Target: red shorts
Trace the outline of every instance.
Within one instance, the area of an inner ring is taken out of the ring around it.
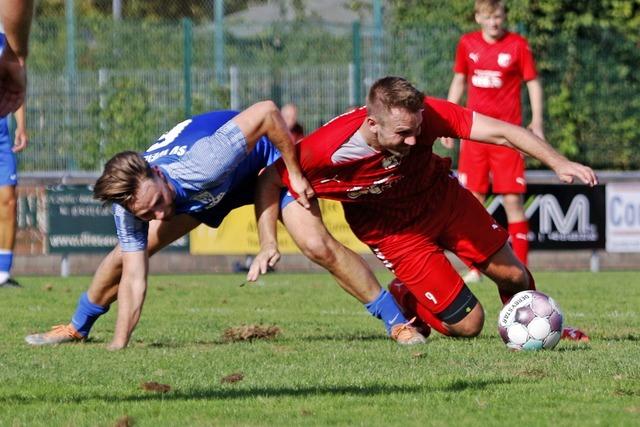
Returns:
[[[461,145],[459,163],[459,179],[464,187],[476,193],[487,194],[489,189],[489,181],[491,177],[492,192],[498,194],[521,194],[526,192],[525,167],[524,156],[515,149],[467,140],[462,140]]]
[[[374,253],[411,291],[421,304],[436,314],[446,309],[459,293],[465,283],[445,255],[445,249],[451,251],[464,261],[477,265],[481,264],[505,245],[509,234],[487,212],[471,193],[463,188],[454,177],[448,177],[441,183],[447,187],[435,212],[425,214],[415,226],[384,238],[370,246]]]

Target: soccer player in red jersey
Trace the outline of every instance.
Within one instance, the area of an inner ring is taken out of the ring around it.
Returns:
[[[537,74],[533,55],[525,38],[504,28],[506,17],[505,4],[500,0],[475,0],[475,19],[481,30],[466,34],[461,37],[456,50],[453,78],[449,89],[448,101],[459,103],[467,87],[467,107],[485,115],[518,125],[522,123],[520,90],[522,81],[526,82],[531,106],[532,120],[527,128],[540,138],[544,140],[543,123],[543,91]],[[526,265],[529,246],[527,236],[529,229],[523,206],[523,195],[526,191],[525,168],[524,156],[519,152],[508,147],[486,145],[469,139],[462,139],[460,148],[459,177],[462,184],[473,193],[478,200],[484,202],[491,181],[492,193],[501,194],[506,213],[511,244],[517,257]],[[468,282],[479,281],[481,277],[477,270],[472,269],[466,277]],[[453,139],[446,138],[441,141],[446,148],[453,148]]]
[[[390,289],[408,316],[415,316],[445,335],[468,337],[477,335],[483,327],[485,311],[445,256],[445,249],[451,251],[495,281],[503,302],[519,291],[535,288],[532,276],[507,243],[508,233],[498,225],[471,193],[460,186],[450,171],[450,161],[432,153],[433,140],[442,137],[466,138],[502,146],[514,147],[541,161],[552,169],[564,183],[577,178],[588,185],[595,185],[598,179],[590,168],[568,160],[543,140],[525,129],[475,112],[446,101],[427,97],[401,77],[385,77],[374,83],[369,92],[366,106],[339,116],[303,139],[296,147],[303,172],[311,183],[317,196],[342,201],[347,221],[353,231],[399,279]],[[256,205],[262,251],[256,256],[248,277],[253,279],[278,257],[275,229],[278,213],[280,188],[289,185],[289,178],[282,162],[278,161],[264,171],[257,190]],[[293,210],[301,211],[290,202],[281,213],[285,220]],[[297,215],[299,219],[313,213],[307,211]],[[310,227],[305,238],[312,241],[312,231]]]

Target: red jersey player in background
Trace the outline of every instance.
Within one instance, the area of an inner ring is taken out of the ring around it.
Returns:
[[[466,138],[519,149],[546,164],[565,182],[572,182],[575,176],[590,186],[598,182],[591,168],[568,160],[543,140],[525,129],[475,112],[446,101],[427,97],[401,77],[385,77],[374,83],[367,96],[367,105],[337,117],[303,139],[296,147],[300,164],[317,196],[342,201],[347,221],[355,235],[367,245],[397,278],[390,286],[390,290],[409,318],[415,315],[424,323],[446,335],[468,337],[480,334],[484,321],[484,310],[445,255],[444,250],[449,250],[494,280],[504,303],[518,291],[535,288],[532,276],[507,243],[508,234],[487,212],[469,191],[461,187],[450,171],[450,161],[432,153],[433,141],[440,137]],[[282,162],[278,161],[266,169],[260,179],[256,196],[256,210],[262,249],[252,264],[248,277],[252,281],[278,258],[276,235],[280,188],[289,184],[289,178]],[[289,203],[282,211],[283,219],[298,210],[298,220],[313,214]],[[310,228],[305,235],[308,241],[314,239]]]
[[[522,125],[520,88],[522,81],[526,82],[531,106],[532,119],[528,129],[541,139],[545,139],[543,129],[543,96],[542,87],[538,79],[533,56],[526,39],[505,29],[506,9],[502,0],[475,0],[475,19],[481,30],[466,34],[461,37],[456,50],[453,78],[449,89],[448,100],[454,103],[459,103],[467,86],[467,107],[480,113],[517,125]],[[529,247],[528,236],[529,228],[523,205],[523,195],[526,191],[525,168],[524,156],[519,152],[508,147],[499,147],[483,144],[464,138],[461,142],[459,165],[459,180],[480,202],[484,202],[489,189],[490,180],[493,194],[502,194],[504,208],[506,213],[511,244],[517,257],[526,265]],[[473,267],[465,277],[467,283],[480,281],[481,275]],[[448,148],[453,148],[453,139],[443,137],[442,144]]]

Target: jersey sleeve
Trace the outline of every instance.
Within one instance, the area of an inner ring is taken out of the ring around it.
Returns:
[[[468,71],[466,59],[467,56],[466,51],[464,40],[465,39],[461,38],[458,43],[456,49],[453,69],[454,73],[468,74]]]
[[[119,204],[114,204],[112,208],[115,222],[118,239],[123,252],[129,252],[142,251],[147,248],[148,234],[148,223],[137,218]]]
[[[313,186],[315,180],[321,178],[327,166],[325,160],[328,158],[325,146],[322,141],[323,137],[315,138],[315,133],[301,140],[295,147],[302,173]],[[288,171],[282,157],[275,162],[275,166],[283,184],[287,186],[292,195],[297,199],[298,195],[291,188]]]
[[[535,79],[538,76],[534,57],[530,47],[527,41],[523,37],[521,48],[521,59],[520,57],[522,78],[525,82]]]
[[[435,139],[440,137],[469,138],[473,121],[473,112],[469,109],[444,100],[426,97],[425,102],[425,109],[423,113],[423,129],[426,128],[430,139]]]

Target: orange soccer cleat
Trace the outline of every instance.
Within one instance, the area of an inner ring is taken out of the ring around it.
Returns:
[[[36,346],[45,345],[53,345],[70,342],[79,342],[84,341],[86,337],[82,336],[71,324],[66,325],[59,325],[53,326],[49,332],[38,334],[26,335],[25,340],[28,344]]]
[[[412,323],[415,319],[415,317],[409,321],[410,322],[394,325],[391,330],[390,337],[395,340],[398,344],[405,345],[411,345],[425,343],[426,341],[425,337],[419,332],[417,328],[412,325]]]

